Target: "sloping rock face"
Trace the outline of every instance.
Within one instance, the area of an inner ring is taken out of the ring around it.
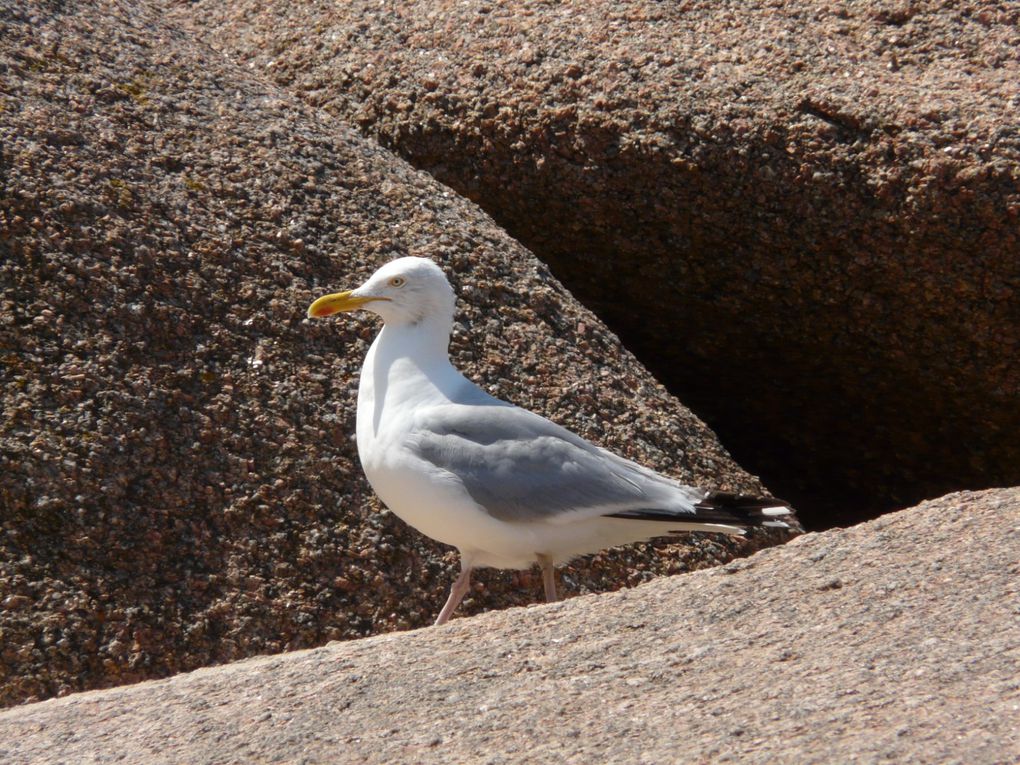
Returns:
[[[304,762],[367,763],[668,762],[827,763],[835,762],[1004,763],[1019,760],[1020,631],[1015,628],[1020,576],[1015,552],[1020,546],[1020,489],[951,495],[852,529],[813,534],[714,570],[660,580],[628,591],[482,615],[440,628],[383,636],[205,670],[163,681],[23,706],[0,714],[0,757],[13,765],[53,762]]]
[[[366,131],[482,206],[540,257],[675,392],[713,425],[737,458],[807,510],[809,524],[845,522],[950,490],[1020,483],[1020,227],[1020,10],[1013,4],[912,2],[618,2],[494,4],[479,0],[386,4],[246,0],[229,4],[204,0],[181,8],[226,53]]]
[[[495,393],[557,419],[591,438],[690,482],[758,492],[762,485],[734,464],[708,429],[670,396],[536,260],[473,205],[382,149],[271,86],[263,86],[165,21],[161,9],[147,2],[28,3],[0,1],[0,705],[160,676],[217,662],[430,623],[456,570],[455,557],[379,511],[357,465],[352,438],[357,371],[376,326],[364,317],[308,324],[303,311],[315,296],[361,282],[381,261],[412,252],[445,264],[463,294],[454,342],[455,362]],[[568,568],[562,583],[568,592],[610,588],[728,558],[748,546],[705,538],[656,554],[640,547]],[[529,573],[481,575],[463,613],[530,602],[542,589]]]

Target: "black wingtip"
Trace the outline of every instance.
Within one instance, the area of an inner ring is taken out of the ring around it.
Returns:
[[[759,527],[789,529],[795,528],[783,518],[790,517],[792,521],[793,510],[789,503],[776,498],[719,491],[709,491],[702,500],[695,505],[698,520],[716,523],[728,523],[744,527]]]
[[[756,527],[791,530],[800,530],[789,503],[775,498],[716,491],[707,492],[695,506],[695,514],[690,514],[659,508],[633,509],[607,516],[635,520],[658,521],[674,521],[738,527],[744,529]]]

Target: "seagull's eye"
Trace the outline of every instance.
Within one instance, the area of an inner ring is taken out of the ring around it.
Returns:
[[[394,276],[389,281],[389,285],[393,287],[402,287],[405,283],[406,280],[402,277],[398,276]]]

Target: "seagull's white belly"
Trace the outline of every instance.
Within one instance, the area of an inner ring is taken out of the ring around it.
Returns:
[[[397,446],[382,457],[363,462],[365,473],[373,488],[387,507],[405,522],[432,539],[457,547],[464,554],[474,558],[484,552],[487,558],[498,558],[500,562],[487,563],[479,559],[478,565],[497,565],[510,568],[530,566],[535,560],[536,544],[541,544],[531,529],[515,524],[508,524],[493,518],[477,505],[455,477],[424,463]]]
[[[471,523],[478,510],[468,505],[469,498],[450,481],[426,473],[409,464],[410,459],[404,455],[404,460],[398,459],[381,461],[382,464],[364,464],[366,475],[373,488],[385,504],[403,520],[428,536],[445,543],[460,546],[463,535],[457,533],[457,529],[465,523]]]

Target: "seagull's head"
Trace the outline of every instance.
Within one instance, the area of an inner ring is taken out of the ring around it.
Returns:
[[[409,256],[394,260],[381,267],[361,286],[353,290],[323,296],[313,302],[306,313],[309,318],[325,317],[336,313],[364,309],[379,315],[387,325],[413,325],[431,317],[450,322],[454,311],[455,295],[443,271],[433,262],[425,258]]]

